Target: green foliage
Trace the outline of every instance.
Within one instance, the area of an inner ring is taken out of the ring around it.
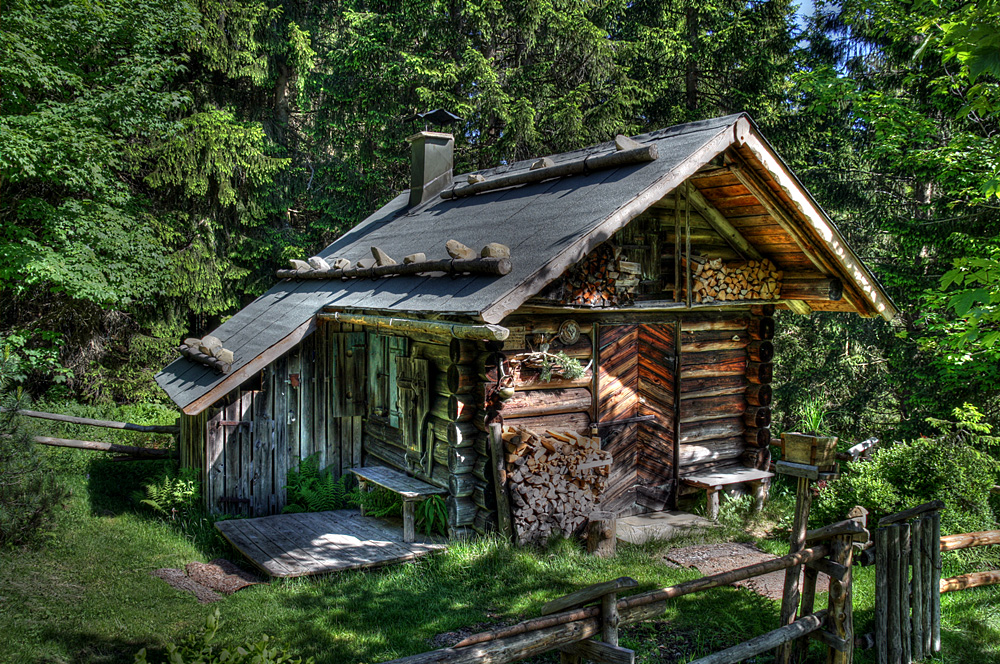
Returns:
[[[800,432],[826,435],[827,431],[826,422],[826,418],[827,412],[825,403],[823,399],[819,397],[808,399],[800,404],[798,413]]]
[[[811,519],[819,525],[844,518],[850,508],[858,504],[870,510],[872,520],[936,499],[944,501],[946,506],[942,514],[942,530],[947,533],[969,532],[997,528],[1000,515],[994,512],[989,502],[990,488],[996,484],[1000,475],[1000,462],[977,447],[984,444],[994,446],[997,440],[986,435],[978,412],[967,406],[954,412],[958,422],[935,421],[931,423],[940,433],[934,438],[924,437],[877,450],[870,461],[849,463],[841,477],[829,483],[814,503]]]
[[[59,486],[49,467],[37,453],[29,431],[16,411],[30,407],[30,402],[22,389],[14,387],[11,375],[16,367],[9,347],[1,346],[0,351],[0,435],[0,548],[34,543],[54,520],[54,511],[67,496],[66,490]]]
[[[198,471],[193,469],[182,469],[178,471],[169,472],[149,483],[144,485],[142,493],[137,493],[132,497],[140,504],[148,507],[160,515],[169,517],[173,520],[190,518],[201,512],[201,490]]]
[[[217,607],[206,619],[204,627],[197,633],[184,640],[180,645],[170,643],[167,647],[167,657],[161,661],[165,664],[300,664],[313,664],[313,658],[295,658],[285,650],[272,644],[269,636],[263,634],[259,639],[234,648],[222,648],[214,644],[221,624],[220,612]],[[150,664],[144,647],[134,657],[135,664]]]
[[[552,353],[547,352],[547,345],[543,345],[543,351],[529,354],[529,359],[532,355],[540,358],[540,379],[548,383],[552,379],[554,374],[569,380],[580,378],[586,373],[588,367],[584,367],[578,360],[569,356],[563,351]]]
[[[397,493],[381,487],[375,487],[368,491],[363,491],[357,488],[349,495],[349,503],[363,508],[366,515],[382,518],[387,517],[400,517],[402,513],[402,497]]]
[[[441,495],[432,495],[421,501],[417,502],[415,510],[416,526],[421,532],[429,535],[436,534],[447,535],[448,517],[447,507]]]
[[[337,510],[346,508],[349,504],[350,493],[347,487],[348,474],[336,478],[330,468],[319,470],[319,454],[314,454],[301,461],[298,468],[289,470],[287,478],[287,503],[283,513],[294,513]]]

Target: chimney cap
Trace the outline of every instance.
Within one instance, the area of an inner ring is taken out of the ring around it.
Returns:
[[[408,119],[411,121],[423,120],[425,123],[439,126],[443,126],[451,124],[456,124],[462,121],[462,118],[444,109],[433,110],[415,114]]]

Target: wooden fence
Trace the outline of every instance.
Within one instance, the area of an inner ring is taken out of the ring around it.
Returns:
[[[497,664],[512,662],[553,650],[560,650],[563,662],[577,662],[581,657],[597,662],[628,664],[634,661],[634,653],[617,645],[617,627],[658,617],[665,611],[667,600],[774,572],[804,566],[821,569],[832,577],[828,609],[810,612],[789,624],[728,649],[697,660],[691,664],[731,664],[801,638],[812,637],[828,645],[829,661],[850,663],[853,628],[850,609],[851,585],[850,562],[851,552],[850,539],[863,530],[856,521],[846,521],[807,533],[808,547],[773,560],[618,599],[617,590],[634,586],[635,582],[626,578],[589,587],[549,603],[543,609],[542,616],[513,625],[473,635],[451,647],[394,660],[390,664],[458,664],[478,662]]]
[[[177,458],[177,452],[168,449],[140,447],[95,441],[67,439],[43,436],[34,436],[32,441],[44,445],[109,452],[121,455],[113,458],[117,460],[149,460]],[[87,418],[22,409],[17,411],[18,415],[32,418],[43,419],[71,424],[158,434],[179,435],[180,431],[179,425],[140,425],[122,422]]]
[[[876,564],[875,628],[874,641],[878,664],[906,664],[921,660],[941,650],[941,593],[1000,583],[1000,570],[979,572],[942,579],[941,552],[1000,543],[1000,530],[940,536],[940,511],[943,507],[943,501],[934,501],[881,519],[875,532],[874,546],[859,556],[860,564]]]

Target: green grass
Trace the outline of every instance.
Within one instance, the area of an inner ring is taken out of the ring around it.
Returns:
[[[39,551],[0,551],[0,662],[131,662],[134,653],[145,646],[157,659],[167,642],[178,641],[202,625],[216,605],[222,612],[221,645],[235,646],[268,634],[297,655],[314,656],[318,662],[376,662],[433,649],[432,636],[470,626],[512,622],[537,615],[542,603],[591,583],[626,575],[638,579],[641,591],[697,577],[697,573],[662,565],[663,547],[622,545],[616,558],[606,561],[586,555],[575,542],[561,540],[542,550],[518,549],[491,538],[456,544],[445,554],[414,563],[312,579],[294,579],[248,588],[215,605],[202,606],[148,573],[158,567],[180,567],[193,560],[206,561],[220,554],[239,561],[205,522],[181,527],[134,509],[119,497],[142,479],[141,464],[89,464],[90,478],[69,474],[74,493],[56,528]],[[775,628],[779,605],[742,590],[723,588],[671,601],[663,618],[623,629],[622,645],[635,649],[641,662],[685,662]],[[943,662],[1000,663],[1000,588],[946,594]],[[855,613],[859,630],[866,630],[872,617],[873,570],[857,570]],[[732,524],[710,535],[714,541],[739,535]],[[722,513],[726,524],[747,522],[731,507]],[[780,497],[757,525],[782,513]],[[765,547],[780,555],[783,544],[772,541]],[[858,664],[874,661],[870,653],[858,653]],[[67,459],[67,468],[80,468],[84,461]],[[820,661],[821,649],[813,644],[814,659]],[[557,661],[554,654],[537,661]]]

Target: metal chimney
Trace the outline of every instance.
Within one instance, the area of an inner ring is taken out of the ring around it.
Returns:
[[[409,206],[414,207],[432,199],[453,182],[454,137],[452,134],[426,131],[421,131],[406,139],[411,145],[411,170]]]

